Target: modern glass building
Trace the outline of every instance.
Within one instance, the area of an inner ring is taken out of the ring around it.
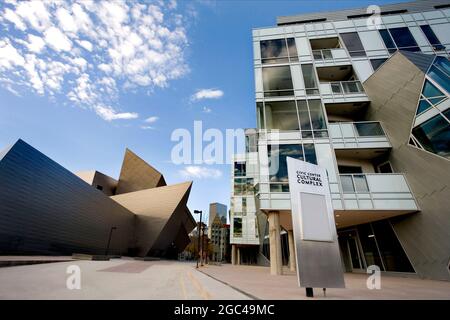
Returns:
[[[272,274],[280,274],[282,264],[295,269],[291,212],[286,160],[288,156],[320,165],[327,169],[343,266],[347,272],[364,272],[369,265],[378,265],[383,272],[395,272],[426,278],[450,280],[449,262],[450,258],[450,79],[450,2],[429,0],[381,6],[381,13],[376,25],[365,8],[283,17],[278,17],[276,27],[253,29],[256,114],[257,127],[246,131],[247,153],[235,156],[232,171],[231,228],[232,262],[270,265]]]

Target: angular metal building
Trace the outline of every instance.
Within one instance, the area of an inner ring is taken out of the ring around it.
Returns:
[[[119,179],[115,179],[96,171],[74,174],[29,145],[22,140],[18,140],[14,145],[0,152],[0,242],[0,254],[26,254],[65,255],[74,253],[105,254],[110,232],[112,236],[108,252],[116,255],[172,257],[183,250],[189,242],[187,235],[195,226],[195,222],[187,206],[192,181],[167,187],[163,175],[127,149]]]

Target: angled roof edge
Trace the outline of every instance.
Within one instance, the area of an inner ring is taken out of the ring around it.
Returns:
[[[0,151],[0,161],[6,156],[13,147],[17,144],[22,142],[23,143],[27,143],[22,140],[22,139],[18,138],[13,144],[8,145]]]
[[[401,54],[405,57],[411,62],[420,70],[424,73],[426,74],[429,68],[435,60],[436,56],[435,54],[427,54],[415,52],[401,50],[397,52]]]

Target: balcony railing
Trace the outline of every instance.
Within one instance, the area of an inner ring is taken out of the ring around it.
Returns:
[[[390,148],[391,145],[384,131],[380,122],[374,121],[365,121],[361,122],[347,122],[331,123],[328,125],[330,137],[332,138],[333,146],[337,149],[348,148],[352,149],[357,148]]]
[[[338,82],[331,82],[330,84],[333,94],[353,94],[364,93],[364,90],[362,85],[360,81],[340,81]]]
[[[359,209],[392,210],[419,210],[411,190],[404,175],[400,173],[391,173],[387,174],[377,173],[369,174],[339,174],[340,178],[345,209]]]
[[[314,59],[317,63],[331,63],[348,62],[349,58],[347,52],[342,48],[332,48],[328,49],[312,50],[313,55]]]

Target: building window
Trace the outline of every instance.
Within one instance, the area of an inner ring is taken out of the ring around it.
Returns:
[[[379,32],[387,49],[388,49],[389,53],[394,53],[397,49],[393,40],[390,34],[387,29],[380,29]]]
[[[289,38],[285,39],[267,40],[260,41],[261,57],[263,64],[286,63],[293,61],[298,61],[298,56],[294,38]]]
[[[244,196],[244,198],[242,198],[242,212],[247,212],[247,200]]]
[[[437,56],[433,64],[427,74],[429,76],[443,89],[449,93],[450,93],[450,63],[446,58],[439,56]]]
[[[97,185],[96,188],[101,191],[103,190],[103,186],[99,185]]]
[[[385,135],[380,123],[378,122],[355,122],[354,125],[358,134],[358,136],[362,137],[373,136],[383,136]]]
[[[267,129],[293,130],[299,130],[299,124],[297,115],[297,111],[295,101],[279,101],[277,102],[265,102],[266,126]]]
[[[302,138],[309,138],[313,137],[313,131],[315,138],[328,137],[325,118],[322,105],[320,100],[301,100],[296,102],[299,110],[300,125],[302,132]]]
[[[448,109],[442,113],[444,114],[439,114],[430,119],[418,126],[413,129],[412,133],[415,138],[425,150],[450,159],[450,109]]]
[[[350,32],[348,33],[341,33],[340,35],[351,57],[355,57],[366,56],[366,54],[363,45],[357,32]]]
[[[433,49],[437,51],[445,50],[445,48],[441,43],[437,37],[434,32],[429,25],[422,25],[420,27],[428,40]]]
[[[234,165],[234,175],[235,177],[246,176],[246,163],[244,162],[235,162]]]
[[[416,51],[421,51],[417,44],[413,36],[410,31],[407,27],[399,27],[401,28],[381,29],[380,28],[379,32],[389,52],[392,53],[397,50]]]
[[[317,164],[317,160],[314,145],[312,144],[287,144],[277,145],[268,145],[269,167],[269,174],[271,182],[282,182],[287,183],[288,181],[287,163],[286,158],[288,156],[297,159],[306,161],[312,163]]]
[[[234,181],[234,195],[254,194],[254,179],[252,178],[235,178]]]
[[[425,80],[424,85],[421,96],[421,98],[419,102],[416,114],[418,115],[427,110],[433,105],[436,105],[446,99],[446,96],[438,89],[429,80]]]
[[[393,170],[391,165],[389,161],[388,161],[379,165],[377,168],[378,173],[393,173]]]
[[[266,67],[262,69],[263,84],[264,92],[264,97],[281,96],[294,96],[292,77],[291,76],[291,71],[289,66],[279,66],[277,67]]]
[[[371,59],[370,61],[374,71],[375,71],[388,59],[386,58],[382,58],[380,59]]]
[[[236,237],[242,237],[242,218],[233,218],[233,236]]]
[[[312,95],[319,94],[319,92],[316,75],[312,64],[302,64],[301,67],[304,81],[306,93],[308,95]]]

